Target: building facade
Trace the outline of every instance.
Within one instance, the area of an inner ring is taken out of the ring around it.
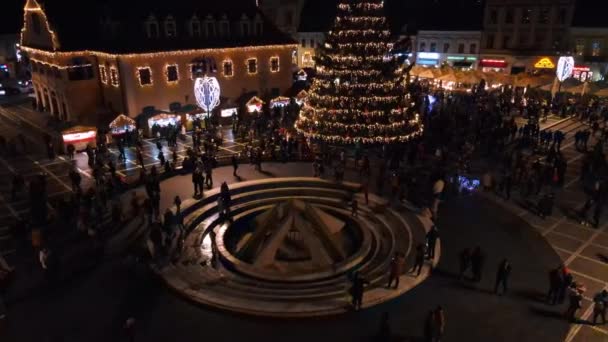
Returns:
[[[419,30],[415,38],[416,56],[416,64],[426,66],[435,66],[448,65],[456,68],[469,69],[475,69],[477,66],[481,36],[481,31],[449,31],[427,30]]]
[[[19,39],[18,35],[14,34],[4,34],[0,36],[0,80],[8,78],[13,78],[17,76],[18,60]]]
[[[138,9],[143,15],[129,15],[121,12],[126,8],[106,8],[97,19],[87,18],[69,20],[60,8],[51,8],[52,1],[44,9],[34,0],[28,0],[25,6],[24,23],[21,36],[21,45],[31,65],[33,85],[38,106],[61,119],[79,122],[93,122],[98,112],[123,113],[134,118],[147,109],[167,110],[184,105],[196,105],[194,93],[194,81],[197,77],[212,76],[217,78],[221,88],[222,106],[234,107],[243,94],[254,93],[261,97],[278,96],[291,86],[291,57],[297,46],[294,41],[266,21],[255,6],[243,8],[236,7],[206,6],[203,11],[186,4],[165,9],[155,0],[144,2],[150,8]]]
[[[325,32],[297,32],[297,40],[299,44],[297,51],[297,64],[299,68],[315,68],[315,63],[314,59],[316,55],[319,48],[324,44],[325,38]]]
[[[575,6],[575,0],[488,0],[484,11],[483,28],[481,43],[481,58],[479,65],[482,69],[500,71],[513,74],[541,70],[553,69],[557,63],[557,56],[568,53],[568,31],[572,22]]]

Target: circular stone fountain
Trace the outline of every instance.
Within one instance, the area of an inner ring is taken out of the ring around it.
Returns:
[[[340,313],[349,310],[350,277],[356,271],[371,283],[364,296],[364,308],[398,297],[425,279],[428,274],[427,265],[420,277],[402,274],[399,289],[385,289],[390,261],[397,251],[411,260],[414,245],[424,240],[425,226],[415,214],[404,208],[389,208],[383,199],[371,195],[369,205],[361,205],[365,201],[357,195],[359,188],[358,184],[335,183],[313,178],[280,178],[240,183],[232,186],[231,221],[221,219],[216,206],[218,190],[213,191],[204,199],[183,204],[188,235],[179,261],[161,268],[158,272],[169,286],[193,301],[223,309],[257,315],[285,317],[315,316]],[[355,198],[359,203],[359,215],[352,217],[349,204]]]

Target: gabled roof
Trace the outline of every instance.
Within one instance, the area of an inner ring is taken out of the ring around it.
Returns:
[[[38,0],[44,9],[51,25],[58,37],[62,51],[93,50],[114,53],[139,53],[191,49],[231,47],[258,45],[291,44],[293,40],[275,28],[257,9],[253,0],[194,1],[188,0],[88,0],[82,3],[82,8],[73,8],[77,4],[72,0]],[[227,37],[191,37],[187,28],[189,21],[195,14],[202,24],[209,15],[218,22],[224,15],[230,23],[231,35]],[[257,17],[263,21],[263,35],[240,36],[237,24],[244,15],[251,20]],[[144,28],[144,23],[152,15],[159,21],[160,38],[147,38]],[[164,21],[169,15],[176,21],[177,37],[164,37]],[[104,23],[113,23],[105,26]]]

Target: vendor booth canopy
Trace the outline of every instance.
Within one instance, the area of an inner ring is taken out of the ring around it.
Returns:
[[[116,130],[134,129],[136,125],[136,124],[135,120],[123,114],[121,114],[115,118],[109,125],[109,126],[113,131]]]
[[[290,101],[290,98],[282,96],[278,96],[270,101],[270,104],[271,108],[278,107],[276,106],[281,107],[289,105]]]
[[[149,128],[150,127],[154,126],[152,125],[157,125],[162,127],[170,125],[177,125],[181,121],[181,117],[180,115],[165,113],[160,113],[148,119]]]
[[[262,106],[266,103],[259,98],[260,97],[254,96],[246,103],[246,105],[248,112],[253,113],[251,112],[259,111],[258,112],[262,110]]]

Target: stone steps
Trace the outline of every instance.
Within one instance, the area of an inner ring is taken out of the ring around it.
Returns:
[[[415,224],[416,233],[412,232],[411,223],[417,220],[417,216],[409,212],[398,212],[388,207],[387,201],[370,194],[370,205],[364,205],[365,201],[359,199],[359,216],[356,221],[367,236],[361,248],[330,272],[311,275],[291,275],[289,279],[269,273],[265,274],[263,269],[256,269],[232,255],[223,244],[223,235],[229,227],[220,221],[215,202],[220,191],[216,191],[200,201],[191,201],[184,207],[186,228],[189,233],[184,243],[185,249],[179,262],[165,266],[157,271],[170,287],[194,301],[219,308],[245,313],[279,317],[283,311],[290,316],[310,316],[343,312],[348,309],[348,289],[352,286],[348,276],[356,269],[370,284],[366,292],[370,295],[365,305],[374,305],[399,295],[424,279],[404,275],[399,290],[385,290],[390,260],[396,251],[411,255],[417,239],[423,239],[425,235],[423,223]],[[231,213],[235,221],[271,208],[276,204],[295,198],[311,203],[328,213],[333,211],[336,215],[350,216],[349,202],[359,187],[352,184],[340,184],[312,178],[289,178],[237,185],[231,191],[232,198]],[[209,257],[202,246],[210,243],[209,238],[213,230],[220,258],[216,269],[207,263]],[[396,208],[401,211],[406,208]]]

